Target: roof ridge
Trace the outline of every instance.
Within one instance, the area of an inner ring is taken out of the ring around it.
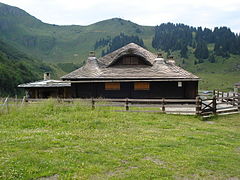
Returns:
[[[108,66],[112,64],[119,58],[123,56],[128,54],[131,55],[138,55],[142,57],[149,63],[152,65],[154,60],[157,56],[157,55],[138,45],[134,43],[130,43],[126,45],[104,56],[98,59],[98,61]]]

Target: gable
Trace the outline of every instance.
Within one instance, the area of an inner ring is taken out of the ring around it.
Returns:
[[[137,56],[143,58],[141,59],[147,63],[144,64],[152,65],[154,61],[154,60],[157,56],[154,54],[148,51],[140,46],[137,45],[133,43],[131,43],[117,50],[102,57],[98,59],[98,62],[108,67],[112,65],[122,57],[125,56]]]
[[[128,54],[126,55],[124,55],[119,57],[108,66],[111,67],[109,66],[119,65],[151,65],[145,58],[138,55],[134,55]]]

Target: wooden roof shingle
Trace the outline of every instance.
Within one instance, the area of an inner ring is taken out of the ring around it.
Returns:
[[[82,67],[60,78],[66,80],[88,80],[92,79],[96,80],[111,79],[157,79],[161,80],[166,79],[182,79],[199,80],[199,78],[191,73],[172,63],[172,61],[166,61],[162,58],[157,58],[157,55],[152,53],[141,47],[133,43],[131,43],[105,56],[98,59],[95,57],[89,57],[86,64]],[[126,55],[134,55],[142,57],[146,61],[146,65],[113,65],[117,60]]]
[[[71,87],[71,83],[59,80],[42,80],[40,81],[32,82],[18,85],[19,88],[30,88],[45,87]]]

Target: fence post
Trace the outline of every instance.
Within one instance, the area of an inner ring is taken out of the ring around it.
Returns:
[[[162,111],[165,112],[165,99],[163,97],[162,102]]]
[[[227,104],[229,104],[229,92],[227,92]]]
[[[14,103],[17,104],[17,95],[15,95],[15,98]]]
[[[2,103],[3,103],[1,107],[2,107],[1,110],[1,112],[4,112],[4,108],[6,99],[1,102]]]
[[[125,107],[126,111],[129,111],[129,102],[127,97],[126,99],[125,103],[126,101]]]
[[[213,92],[213,96],[217,95],[216,94],[216,90],[214,88]]]
[[[92,110],[96,109],[95,108],[95,102],[93,98],[92,99],[91,103],[92,105]]]
[[[201,100],[201,99],[198,95],[196,98],[196,115],[201,115],[201,105],[202,107]]]
[[[238,93],[237,95],[237,99],[238,111],[240,111],[240,94]]]
[[[234,106],[235,104],[235,93],[233,93],[233,99],[231,104]]]
[[[7,113],[9,113],[9,103],[8,105],[9,101],[7,97],[6,101],[6,105]]]
[[[26,96],[24,96],[22,100],[21,106],[23,106],[26,99],[25,100]]]
[[[213,114],[216,115],[217,111],[217,105],[216,96],[213,96]]]
[[[222,97],[221,102],[225,101],[223,100],[224,96],[224,92],[222,92]]]

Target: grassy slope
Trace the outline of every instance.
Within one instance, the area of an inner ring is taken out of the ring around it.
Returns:
[[[163,114],[139,113],[124,113],[104,111],[91,111],[89,107],[56,105],[52,101],[38,106],[27,106],[22,109],[14,110],[9,114],[5,115],[0,115],[0,144],[0,179],[32,179],[49,176],[58,176],[62,179],[178,179],[236,179],[240,178],[240,144],[239,140],[240,136],[239,128],[240,126],[239,115],[214,118],[210,121],[202,121],[196,117],[192,116],[167,115]]]

